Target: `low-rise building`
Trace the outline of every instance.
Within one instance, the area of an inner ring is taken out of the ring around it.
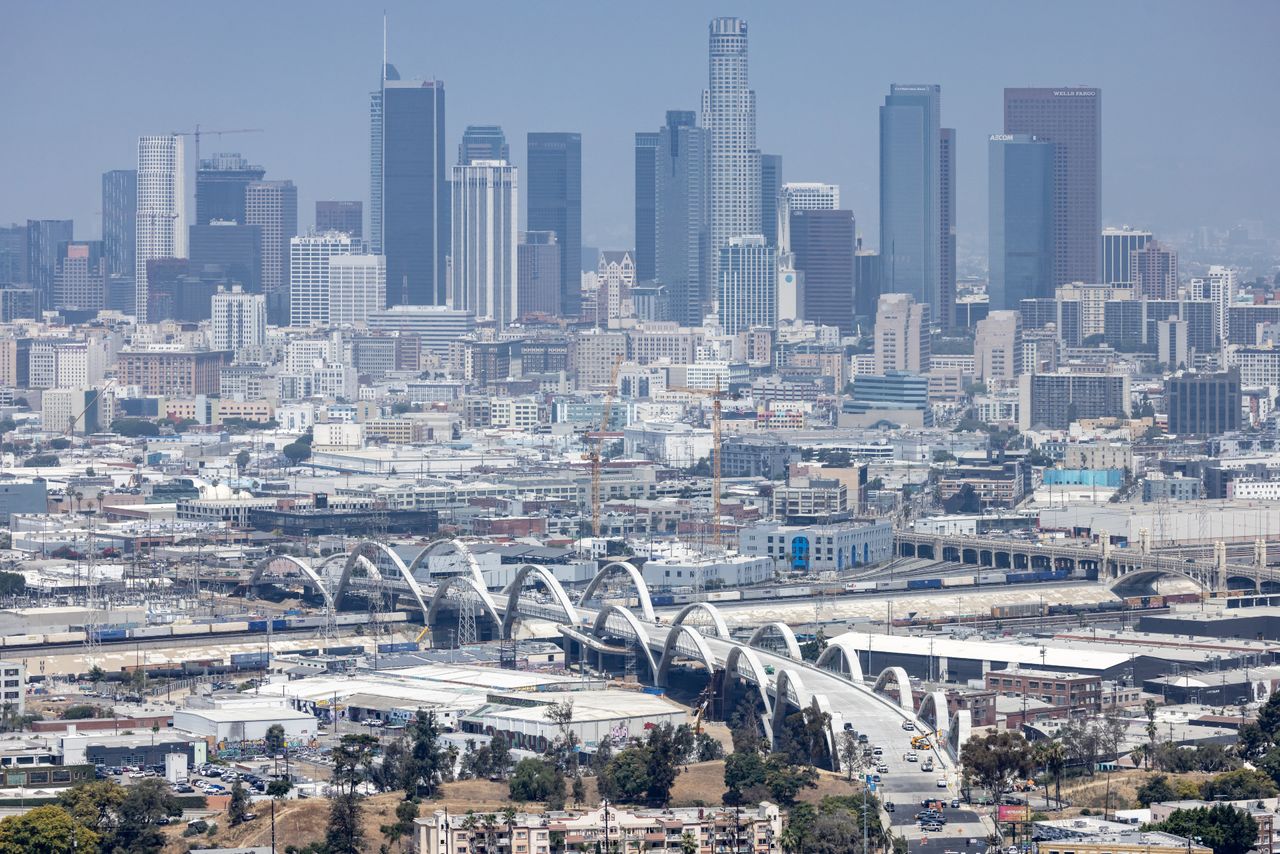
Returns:
[[[695,852],[703,854],[733,850],[741,854],[775,854],[779,849],[783,821],[778,806],[764,801],[756,807],[743,809],[713,808],[621,809],[606,803],[599,808],[583,812],[517,813],[511,823],[495,815],[490,827],[483,816],[436,810],[432,816],[415,819],[415,841],[418,852],[458,854],[479,854],[490,851],[485,841],[495,835],[514,851],[529,854],[551,854],[553,833],[561,840],[559,850],[575,852],[606,850],[681,852],[689,850],[687,841],[692,838]]]
[[[859,520],[842,523],[813,525],[786,525],[770,521],[739,531],[739,548],[744,555],[763,556],[797,571],[840,571],[856,566],[877,563],[889,559],[893,553],[893,533],[891,523],[886,520],[864,521]]]

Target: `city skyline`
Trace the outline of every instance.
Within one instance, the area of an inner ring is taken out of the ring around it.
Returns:
[[[1264,217],[1278,178],[1248,169],[1264,156],[1267,116],[1249,106],[1263,100],[1270,54],[1249,43],[1268,28],[1243,28],[1190,4],[1164,4],[1161,16],[1142,16],[1137,8],[1107,9],[1114,26],[1100,29],[1070,18],[1053,22],[1065,46],[1078,28],[1097,41],[1100,57],[1131,21],[1150,33],[1122,62],[1029,41],[1051,14],[998,5],[978,22],[941,8],[920,28],[920,49],[889,56],[870,39],[856,55],[843,56],[834,27],[814,27],[812,15],[790,20],[761,4],[745,3],[730,11],[751,26],[751,88],[757,92],[758,147],[784,156],[787,180],[840,183],[868,246],[878,232],[875,106],[890,83],[916,80],[943,84],[948,126],[957,127],[957,218],[961,252],[986,247],[986,136],[1001,131],[1001,98],[1005,86],[1086,84],[1105,90],[1102,221],[1106,226],[1127,223],[1165,233],[1203,224],[1219,228]],[[323,64],[302,53],[306,33],[283,49],[289,67],[253,60],[254,50],[243,50],[243,68],[208,75],[202,57],[234,38],[221,22],[210,22],[200,42],[180,45],[191,55],[161,81],[126,63],[105,82],[70,73],[96,56],[105,35],[130,27],[123,40],[174,35],[181,25],[169,16],[84,7],[82,26],[53,50],[35,38],[48,19],[35,7],[14,18],[14,43],[2,62],[48,81],[39,102],[30,93],[10,92],[11,110],[62,133],[36,142],[17,135],[2,142],[9,192],[0,203],[0,221],[75,218],[77,240],[99,236],[97,186],[103,171],[129,167],[137,137],[176,129],[264,127],[263,135],[202,139],[200,157],[232,150],[265,167],[270,178],[294,180],[308,226],[314,199],[367,199],[368,93],[380,54],[381,22],[375,14],[340,37],[325,33],[335,48]],[[696,109],[706,81],[706,26],[712,10],[669,7],[660,26],[640,21],[631,41],[608,46],[633,60],[603,64],[589,81],[573,70],[589,65],[598,47],[585,37],[617,20],[615,12],[583,5],[559,8],[580,38],[578,52],[562,62],[527,69],[539,92],[564,91],[569,97],[521,95],[500,73],[512,58],[484,65],[445,38],[418,38],[425,12],[393,4],[390,12],[390,52],[404,78],[441,78],[452,92],[445,150],[452,153],[467,124],[500,124],[513,144],[512,162],[523,168],[526,131],[565,130],[583,133],[583,244],[610,249],[634,245],[631,181],[634,132],[659,126],[666,109]],[[258,29],[234,34],[248,46],[312,24],[282,11],[255,11]],[[878,7],[853,12],[829,7],[826,19],[870,32],[892,23],[892,12]],[[498,25],[532,37],[549,23],[515,11]],[[104,82],[153,93],[126,108],[98,89]],[[54,114],[73,83],[99,107]],[[1186,68],[1178,54],[1209,49],[1222,59],[1211,68]],[[975,64],[966,58],[975,43],[999,47],[1001,62]],[[465,11],[433,10],[444,30],[471,20]],[[96,110],[108,110],[110,121],[94,128],[95,147],[87,150],[82,141]],[[663,62],[644,58],[643,45],[661,38]],[[815,47],[798,63],[792,48],[797,38]],[[1229,139],[1231,156],[1199,156]],[[589,105],[605,98],[628,108],[595,111]],[[272,77],[280,86],[250,87],[253,76]],[[1272,5],[1243,3],[1264,17],[1276,14]],[[640,67],[645,74],[612,73],[613,68]],[[820,82],[832,78],[851,79],[847,87]],[[311,86],[325,97],[297,96]],[[528,52],[516,49],[513,59],[528,61]],[[283,110],[276,88],[291,99]],[[1157,130],[1158,147],[1143,136]]]

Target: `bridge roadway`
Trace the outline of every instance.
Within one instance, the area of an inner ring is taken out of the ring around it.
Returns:
[[[874,691],[870,686],[805,661],[798,661],[785,654],[698,631],[719,670],[724,668],[735,648],[738,656],[753,655],[765,671],[771,712],[778,702],[778,679],[786,672],[786,703],[792,709],[808,705],[815,694],[832,719],[830,738],[838,763],[839,741],[846,725],[867,736],[869,748],[881,747],[888,771],[880,775],[879,793],[883,799],[901,806],[904,816],[914,816],[922,799],[940,797],[949,800],[958,795],[959,781],[956,765],[941,738],[930,736],[933,749],[918,751],[920,761],[910,762],[905,759],[912,736],[931,732],[929,724],[920,720],[914,711],[906,709],[894,698]],[[640,620],[648,648],[659,655],[665,651],[672,625]],[[577,627],[561,626],[561,633],[575,642],[615,655],[624,648],[605,642]],[[681,657],[701,658],[693,643],[683,634],[675,649]],[[584,624],[593,624],[599,614],[579,607]],[[934,772],[922,772],[923,759],[934,754]],[[744,667],[740,672],[743,680],[750,680],[750,671]],[[901,827],[896,832],[912,834],[912,828]],[[912,732],[903,728],[905,721],[914,726]],[[789,683],[796,677],[799,689]],[[938,787],[939,779],[945,780],[945,787]],[[695,631],[702,627],[685,624]]]

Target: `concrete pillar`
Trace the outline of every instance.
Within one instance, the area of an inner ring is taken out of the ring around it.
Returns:
[[[1260,537],[1255,540],[1255,566],[1260,570],[1266,570],[1268,555],[1267,542],[1265,538]]]
[[[948,658],[944,656],[937,657],[938,677],[938,681],[943,682],[949,681],[949,672],[948,674],[949,663]]]
[[[1143,554],[1149,554],[1151,550],[1151,538],[1150,531],[1144,527],[1139,530],[1139,542],[1140,552]]]

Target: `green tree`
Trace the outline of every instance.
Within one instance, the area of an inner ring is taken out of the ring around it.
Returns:
[[[819,626],[816,630],[813,639],[800,644],[800,648],[802,657],[805,661],[817,661],[820,656],[827,647],[828,643],[823,626]]]
[[[360,821],[362,810],[361,797],[356,791],[341,791],[331,798],[330,811],[325,835],[324,848],[325,854],[360,854],[363,850],[364,836]]]
[[[182,815],[182,807],[177,799],[169,790],[165,782],[157,779],[145,779],[128,787],[119,805],[114,829],[106,841],[110,843],[111,854],[150,854],[163,848],[165,837],[161,828],[161,820]]]
[[[546,801],[554,790],[555,780],[559,775],[558,770],[551,761],[539,758],[524,758],[517,764],[508,784],[510,797],[514,801]]]
[[[159,426],[153,422],[138,418],[120,418],[113,421],[110,426],[110,431],[124,437],[152,437],[159,436]]]
[[[98,707],[90,704],[77,704],[66,707],[61,716],[62,720],[80,720],[91,719],[97,717],[98,711]]]
[[[304,443],[300,441],[295,441],[284,446],[282,452],[295,466],[311,456],[312,452],[310,443]]]
[[[395,811],[395,821],[391,823],[380,827],[380,831],[387,840],[388,844],[395,844],[397,849],[403,851],[403,838],[412,835],[414,828],[414,821],[418,814],[418,800],[406,800],[398,801]]]
[[[726,758],[724,768],[724,781],[728,790],[723,799],[730,805],[744,803],[744,793],[758,787],[764,787],[766,780],[765,760],[759,753],[735,751]]]
[[[691,755],[693,744],[692,729],[686,725],[676,728],[669,724],[663,724],[649,729],[648,741],[644,749],[647,766],[648,782],[646,792],[648,803],[658,806],[665,806],[669,803],[671,790],[680,770],[680,765]]]
[[[283,726],[277,723],[268,727],[264,736],[264,746],[268,756],[275,756],[283,752],[286,742],[286,734]]]
[[[406,792],[406,797],[420,796],[431,797],[439,784],[444,778],[449,755],[440,746],[440,729],[434,712],[419,710],[410,729],[411,748],[403,761],[404,777],[402,787]]]
[[[572,787],[572,798],[575,808],[586,802],[586,790],[585,783],[582,777],[579,775],[574,777]]]
[[[93,830],[101,835],[108,833],[116,821],[116,817],[125,795],[124,787],[110,780],[104,780],[80,784],[60,793],[58,797],[58,804],[69,812],[76,822]]]
[[[268,782],[266,793],[271,797],[277,800],[281,800],[287,797],[294,785],[288,780],[279,779]]]
[[[235,456],[235,463],[239,474],[243,475],[244,470],[247,468],[251,459],[251,456],[248,450],[242,450]]]
[[[986,789],[996,798],[1008,783],[1016,777],[1028,774],[1033,766],[1029,744],[1021,734],[1009,731],[1001,731],[981,737],[974,736],[967,741],[961,751],[961,763],[966,778]]]
[[[614,755],[598,778],[598,788],[603,796],[613,802],[634,803],[642,803],[646,801],[650,785],[648,757],[643,747],[631,747],[623,750]]]
[[[11,596],[16,596],[25,594],[26,590],[26,581],[24,576],[17,573],[0,571],[0,595]]]
[[[1208,808],[1202,807],[1189,810],[1176,810],[1164,821],[1147,825],[1146,829],[1166,832],[1189,838],[1198,838],[1216,854],[1244,854],[1252,848],[1257,839],[1257,822],[1246,812],[1226,804],[1218,804]]]
[[[9,816],[0,821],[0,854],[62,854],[76,850],[93,851],[99,844],[99,834],[83,825],[78,824],[67,810],[57,804],[36,807],[21,815]]]
[[[248,812],[248,795],[241,781],[237,779],[232,787],[228,810],[228,816],[231,826],[237,826],[243,823]]]
[[[1166,775],[1158,774],[1145,781],[1136,791],[1136,797],[1141,806],[1146,807],[1153,803],[1159,803],[1176,799],[1177,794],[1170,784]]]
[[[772,800],[783,806],[794,805],[801,790],[805,788],[816,788],[818,775],[814,768],[794,765],[786,756],[780,753],[772,753],[765,761],[765,783]]]
[[[22,463],[23,467],[55,467],[60,465],[60,460],[56,455],[50,454],[36,454],[29,457]]]
[[[1209,801],[1258,799],[1275,797],[1279,790],[1270,776],[1262,771],[1242,768],[1224,773],[1205,781],[1201,786],[1203,799]]]

